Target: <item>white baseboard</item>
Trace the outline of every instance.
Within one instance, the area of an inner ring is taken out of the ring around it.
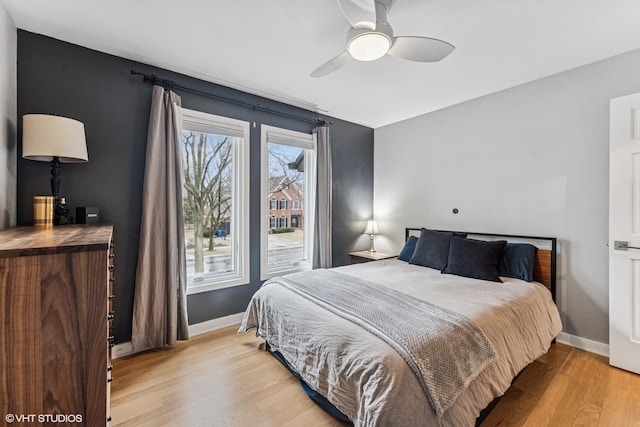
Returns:
[[[557,342],[577,348],[583,350],[607,357],[609,357],[609,345],[572,335],[567,333],[561,332],[557,338]]]
[[[194,336],[209,332],[227,327],[232,325],[241,323],[244,313],[244,312],[226,316],[195,324],[189,326],[189,335]]]
[[[242,320],[244,313],[237,313],[234,314],[191,325],[188,326],[190,336],[194,336],[213,331],[227,327],[235,324],[239,324]],[[114,359],[124,357],[133,354],[132,349],[131,342],[126,342],[115,345],[112,349],[112,358]]]
[[[117,344],[112,348],[112,352],[111,355],[112,359],[115,359],[127,356],[133,354],[131,342],[126,342],[118,344]]]

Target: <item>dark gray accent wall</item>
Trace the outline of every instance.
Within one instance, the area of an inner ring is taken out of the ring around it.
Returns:
[[[85,124],[90,162],[83,164],[62,164],[61,192],[74,212],[76,206],[99,206],[102,221],[113,223],[115,227],[116,257],[115,310],[114,330],[117,343],[130,341],[135,274],[139,231],[147,129],[152,86],[129,73],[132,69],[148,74],[153,74],[199,90],[230,97],[299,115],[317,116],[311,112],[225,87],[39,35],[18,30],[18,139],[21,137],[22,115],[32,113],[53,114],[74,118]],[[345,265],[348,260],[347,254],[358,246],[366,219],[370,217],[373,209],[373,129],[325,116],[331,123],[333,174],[333,239],[334,265]],[[257,208],[260,202],[260,124],[307,132],[314,126],[304,122],[258,111],[178,90],[183,107],[256,123],[251,129],[250,164],[250,205]],[[189,322],[194,324],[243,311],[250,298],[260,285],[259,274],[260,227],[259,209],[253,208],[250,220],[250,284],[188,296]],[[32,221],[32,196],[50,193],[48,163],[23,160],[19,145],[17,209],[18,224]]]

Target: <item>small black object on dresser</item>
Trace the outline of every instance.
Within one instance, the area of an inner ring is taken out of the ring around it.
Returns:
[[[76,207],[76,222],[79,224],[84,224],[99,223],[99,207]]]
[[[64,225],[73,224],[73,218],[70,214],[69,208],[66,203],[66,197],[55,198],[54,207],[54,225]]]

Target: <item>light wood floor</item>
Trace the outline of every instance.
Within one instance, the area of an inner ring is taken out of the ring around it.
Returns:
[[[114,426],[275,426],[344,426],[312,403],[289,372],[264,349],[263,342],[252,333],[237,335],[235,326],[199,336],[168,349],[151,351],[138,355],[114,360],[114,380],[112,384],[112,416]],[[498,426],[598,426],[609,427],[640,426],[640,376],[609,367],[606,358],[559,344],[554,344],[548,354],[535,361],[526,369],[483,423],[481,427]]]

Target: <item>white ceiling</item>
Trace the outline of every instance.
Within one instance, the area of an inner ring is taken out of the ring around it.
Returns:
[[[456,51],[439,63],[415,63],[387,56],[377,62],[361,63],[356,61],[324,78],[314,80],[307,75],[319,65],[344,50],[348,25],[335,0],[2,0],[17,27],[115,55],[150,64],[326,113],[335,117],[376,128],[632,50],[640,48],[640,0],[394,0],[388,17],[396,35],[412,35],[438,38],[456,45]]]

